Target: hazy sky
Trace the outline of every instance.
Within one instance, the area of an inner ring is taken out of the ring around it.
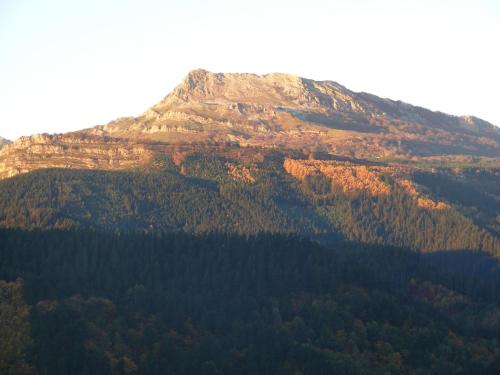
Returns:
[[[254,0],[250,1],[142,0],[0,0],[0,135],[10,139],[39,132],[64,132],[106,123],[120,116],[138,115],[170,92],[190,69],[201,68],[217,72],[291,73],[309,78],[334,80],[356,91],[363,91],[458,115],[474,114],[500,126],[500,0],[316,0],[292,1]]]

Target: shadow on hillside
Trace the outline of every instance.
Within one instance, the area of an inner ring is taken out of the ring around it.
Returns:
[[[500,282],[500,259],[494,257],[486,253],[477,251],[463,250],[449,250],[422,254],[423,258],[439,269],[445,271],[492,281]]]

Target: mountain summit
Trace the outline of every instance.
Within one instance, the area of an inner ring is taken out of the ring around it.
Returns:
[[[364,93],[356,93],[333,81],[318,81],[280,73],[262,75],[227,73],[214,73],[199,69],[191,71],[170,94],[139,116],[120,118],[107,124],[63,135],[22,137],[14,143],[3,148],[0,153],[0,176],[9,176],[43,167],[72,167],[116,169],[142,164],[172,146],[221,145],[270,149],[322,152],[345,157],[363,159],[405,159],[440,158],[461,160],[480,157],[500,157],[500,129],[487,122],[472,116],[457,117]]]
[[[426,156],[449,154],[496,156],[500,154],[500,129],[487,122],[474,117],[456,117],[364,93],[356,93],[333,81],[317,81],[280,73],[274,73],[261,76],[253,74],[215,73],[199,69],[190,72],[174,91],[137,118],[124,118],[87,131],[96,134],[103,134],[113,137],[156,140],[181,143],[202,141],[233,142],[243,145],[300,148],[314,146],[330,152],[358,157],[377,156],[405,157],[413,155]]]

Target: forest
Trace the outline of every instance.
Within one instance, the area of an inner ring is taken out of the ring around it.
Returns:
[[[30,231],[0,230],[0,322],[0,374],[19,374],[332,374],[498,374],[500,370],[499,338],[500,334],[500,276],[497,262],[489,265],[488,271],[463,272],[438,266],[432,256],[408,249],[383,246],[369,246],[343,241],[326,246],[293,235],[165,234],[132,234],[66,230]],[[479,255],[470,253],[469,262]]]
[[[422,189],[425,199],[444,202],[443,209],[426,209],[387,173],[379,178],[392,189],[390,194],[372,195],[362,191],[346,192],[321,173],[298,179],[283,170],[283,159],[266,159],[256,164],[200,154],[187,156],[178,166],[165,157],[146,169],[121,171],[53,169],[40,170],[0,181],[0,374],[21,375],[286,374],[321,374],[496,375],[500,373],[500,297],[499,176],[496,169],[416,170],[410,179]]]
[[[416,173],[412,178],[426,188],[430,197],[448,202],[447,209],[431,210],[420,207],[415,199],[386,176],[382,176],[395,186],[390,195],[374,196],[361,192],[350,194],[339,192],[322,176],[310,176],[299,182],[283,170],[282,161],[268,161],[252,166],[252,181],[237,180],[228,175],[227,160],[207,155],[192,155],[177,168],[167,159],[160,168],[120,172],[54,169],[42,170],[0,181],[0,227],[28,229],[94,229],[116,231],[138,231],[148,233],[168,232],[205,233],[217,232],[247,235],[262,233],[298,234],[325,243],[342,239],[361,243],[406,247],[422,251],[467,250],[484,252],[498,257],[500,253],[499,209],[500,183],[497,173],[486,171],[481,174],[469,172],[459,181],[445,173]]]

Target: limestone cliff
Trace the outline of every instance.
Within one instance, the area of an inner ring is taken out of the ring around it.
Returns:
[[[41,134],[28,137],[21,137],[15,141],[3,147],[0,151],[0,179],[42,168],[63,168],[100,169],[113,170],[130,168],[146,163],[151,160],[152,154],[144,145],[129,141],[109,139],[102,137],[83,136],[78,134],[56,135]]]
[[[363,93],[356,93],[332,81],[317,81],[279,73],[265,75],[212,73],[204,70],[194,70],[166,97],[137,118],[123,118],[86,132],[119,137],[161,140],[171,142],[230,141],[242,145],[287,147],[292,148],[314,147],[334,153],[358,157],[423,157],[447,155],[469,155],[500,156],[500,129],[484,121],[471,116],[456,117]]]
[[[77,132],[59,135],[40,135],[21,138],[0,149],[0,179],[36,169],[53,167],[74,168],[122,169],[144,165],[170,147],[190,147],[194,152],[209,145],[232,145],[237,147],[322,152],[353,158],[377,159],[386,158],[412,159],[441,158],[461,160],[479,157],[500,157],[500,129],[475,117],[456,117],[364,93],[356,93],[332,81],[317,81],[279,73],[263,75],[214,73],[203,70],[194,70],[166,97],[139,116],[121,118],[109,123]]]

